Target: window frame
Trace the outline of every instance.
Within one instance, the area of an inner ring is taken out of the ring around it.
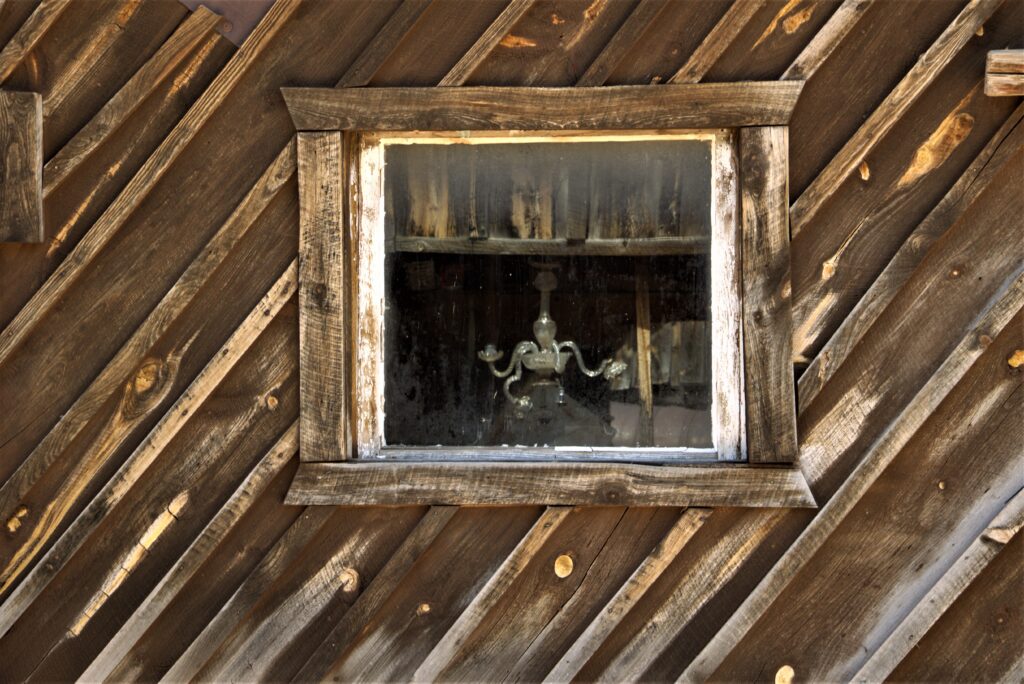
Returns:
[[[571,504],[813,506],[814,501],[796,461],[795,391],[790,357],[792,326],[789,292],[787,127],[802,82],[575,88],[428,88],[282,89],[298,132],[300,216],[300,467],[287,497],[293,503],[370,504]],[[383,153],[387,144],[445,137],[479,141],[554,136],[570,141],[598,136],[674,136],[695,134],[713,137],[712,274],[723,268],[712,284],[712,304],[727,291],[736,314],[712,317],[713,340],[722,334],[736,341],[736,354],[712,370],[713,382],[733,377],[732,391],[735,449],[719,444],[722,401],[715,404],[715,453],[687,454],[687,448],[547,449],[543,448],[389,447],[383,445],[384,195]],[[732,244],[735,256],[722,249]]]

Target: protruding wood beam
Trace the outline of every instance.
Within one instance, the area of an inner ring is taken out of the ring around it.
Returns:
[[[6,91],[0,90],[0,242],[38,243],[43,241],[42,173],[43,161],[42,101],[39,93]]]
[[[113,237],[123,226],[213,114],[228,97],[247,71],[258,62],[262,52],[299,6],[299,0],[278,0],[248,39],[244,48],[238,51],[150,157],[138,172],[77,245],[0,334],[0,364],[5,362],[30,331],[60,299]]]
[[[984,312],[980,314],[952,352],[879,438],[850,475],[807,527],[682,674],[679,681],[694,682],[707,681],[789,583],[821,547],[886,468],[965,375],[987,346],[984,340],[994,339],[1024,304],[1024,266],[1021,266]]]
[[[294,422],[261,459],[202,531],[112,637],[81,676],[84,681],[105,681],[124,657],[180,592],[277,475],[298,450],[298,423]]]
[[[571,512],[572,508],[548,508],[541,516],[469,604],[415,672],[412,679],[416,682],[437,682],[444,670],[500,598],[565,519]]]
[[[635,45],[664,7],[668,4],[669,0],[641,0],[626,20],[607,43],[601,52],[575,84],[577,87],[603,85],[610,74]]]
[[[46,197],[86,158],[122,125],[142,104],[151,93],[192,53],[193,49],[216,29],[221,17],[201,5],[195,12],[188,16],[158,50],[70,141],[46,163],[43,172],[43,192]]]
[[[549,682],[571,682],[624,617],[639,601],[701,527],[712,511],[708,509],[690,508],[683,512],[679,519],[662,540],[626,581],[564,654],[544,679]]]
[[[799,407],[801,411],[807,408],[907,281],[928,252],[928,247],[934,243],[963,216],[1003,167],[1024,145],[1024,104],[1013,112],[950,190],[921,223],[906,239],[896,254],[800,377],[798,384]]]
[[[509,4],[438,84],[440,86],[462,86],[472,74],[533,4],[534,0],[512,0]]]
[[[979,536],[943,575],[885,640],[850,681],[866,683],[887,681],[889,676],[928,631],[1019,531],[1024,522],[1024,490],[1020,490],[1006,505],[987,526],[986,530]]]
[[[0,53],[0,84],[5,81],[45,34],[66,8],[71,5],[71,0],[42,0],[38,6]]]
[[[669,79],[668,83],[699,83],[764,4],[764,0],[734,0],[734,2],[682,67]]]
[[[15,588],[0,607],[0,636],[5,634],[104,519],[102,512],[110,510],[121,501],[246,352],[297,290],[298,263],[294,260],[235,331],[117,471]],[[68,509],[67,502],[53,501],[32,528],[33,533],[0,572],[0,592],[9,589],[35,558],[57,529]]]
[[[972,0],[968,4],[847,142],[804,191],[791,207],[791,232],[794,237],[813,219],[821,208],[866,156],[885,136],[984,23],[1005,0]]]
[[[844,0],[843,4],[838,8],[782,75],[781,80],[808,80],[827,59],[843,39],[845,38],[875,0]]]
[[[1011,96],[1024,96],[1024,50],[995,50],[988,53],[986,63],[985,85],[984,90],[985,94],[992,97]]]

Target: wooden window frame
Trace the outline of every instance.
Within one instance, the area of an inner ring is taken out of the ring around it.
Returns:
[[[803,82],[771,82],[557,89],[494,87],[424,88],[281,89],[297,130],[300,208],[300,466],[286,500],[298,504],[402,505],[421,504],[669,505],[809,507],[815,502],[797,465],[795,387],[791,362],[792,315],[789,299],[788,122]],[[734,174],[713,167],[714,197],[731,196],[735,201],[714,207],[712,261],[733,264],[735,304],[741,307],[730,330],[712,321],[714,333],[732,335],[738,345],[733,366],[740,405],[737,449],[717,446],[720,462],[686,463],[684,449],[561,450],[535,449],[381,448],[380,402],[383,395],[383,143],[387,140],[459,135],[492,137],[678,134],[682,131],[713,136],[716,159],[726,150]],[[735,258],[722,257],[723,238],[731,237]],[[727,462],[746,452],[745,462]],[[659,462],[659,452],[674,452]]]

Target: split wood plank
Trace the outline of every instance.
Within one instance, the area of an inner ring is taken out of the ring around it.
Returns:
[[[547,682],[572,682],[584,664],[593,656],[623,618],[638,602],[701,527],[711,513],[710,509],[690,508],[683,512],[679,519],[665,537],[639,566],[602,609],[598,616],[590,622],[584,631],[559,659],[558,664],[543,678]]]
[[[298,449],[298,423],[294,422],[260,460],[224,504],[215,516],[182,554],[167,573],[134,610],[132,614],[104,647],[81,676],[84,681],[105,681],[134,645],[170,604],[260,496]]]
[[[403,38],[416,24],[433,0],[403,0],[402,4],[393,13],[384,26],[377,33],[369,45],[364,49],[338,82],[337,87],[359,87],[366,86],[382,65],[395,50]]]
[[[38,243],[43,241],[42,176],[43,159],[42,142],[42,97],[37,93],[0,90],[0,242]]]
[[[296,677],[296,681],[322,681],[331,679],[331,669],[344,647],[350,643],[356,634],[383,605],[394,589],[410,570],[415,562],[434,541],[458,510],[457,507],[437,506],[430,508],[415,528],[346,613],[305,664]]]
[[[45,165],[43,171],[43,195],[47,196],[66,179],[71,172],[106,140],[115,133],[156,89],[192,52],[194,48],[216,30],[221,17],[201,5],[196,11],[190,14],[159,49],[70,141],[63,146]]]
[[[953,603],[1003,549],[1024,524],[1024,489],[1015,495],[989,524],[987,530],[976,539],[915,606],[853,677],[850,681],[867,683],[886,681],[895,669]]]
[[[109,510],[122,499],[245,353],[296,291],[298,272],[297,264],[294,260],[237,329],[106,484],[14,589],[0,608],[0,636],[4,635],[102,521],[101,511]],[[52,503],[38,523],[39,533],[25,543],[2,571],[0,592],[7,590],[32,561],[56,529],[67,507],[56,508]]]
[[[294,145],[288,145],[268,168],[196,258],[114,357],[47,434],[0,489],[0,512],[10,515],[30,489],[80,433],[103,403],[134,375],[145,354],[190,304],[280,190],[287,185],[295,171]],[[128,436],[131,425],[124,425],[122,431],[107,438],[107,450],[112,451]]]
[[[299,233],[299,305],[300,315],[299,338],[300,408],[300,458],[304,461],[340,461],[349,458],[347,414],[346,352],[345,297],[346,261],[344,243],[346,197],[343,139],[341,132],[299,133],[297,147],[300,206]]]
[[[644,86],[621,86],[574,88],[468,87],[430,88],[399,87],[350,89],[281,88],[297,130],[368,130],[391,131],[431,130],[513,130],[722,128],[787,124],[804,82],[800,81]]]
[[[742,238],[744,371],[747,402],[746,408],[748,461],[752,463],[794,462],[798,453],[794,381],[791,363],[792,353],[792,319],[788,217],[788,129],[784,127],[758,127],[740,129],[740,173]]]
[[[250,612],[260,598],[278,578],[291,562],[318,534],[335,512],[331,508],[311,507],[304,511],[260,562],[217,613],[165,674],[161,681],[185,682],[194,679],[232,631],[240,618]]]
[[[800,411],[809,405],[907,281],[933,244],[954,225],[983,193],[994,178],[1004,171],[1004,165],[1024,148],[1024,104],[1012,113],[950,190],[908,237],[889,263],[800,377],[798,384],[798,396]]]
[[[791,206],[791,232],[795,237],[814,217],[821,208],[866,156],[903,116],[917,99],[1004,1],[1000,0],[971,0],[968,4],[854,134]]]
[[[838,8],[781,76],[781,80],[808,80],[828,58],[843,39],[845,38],[875,0],[844,0],[843,4]]]
[[[1024,304],[1024,266],[1021,266],[1007,285],[996,296],[995,301],[980,314],[956,347],[897,417],[875,442],[863,459],[798,538],[682,674],[679,680],[689,682],[706,681],[722,663],[793,578],[829,537],[879,476],[963,377],[987,346],[985,340],[992,340]]]
[[[475,70],[509,32],[516,23],[533,4],[534,0],[512,0],[509,4],[438,84],[441,87],[460,86],[465,83]]]
[[[299,6],[299,0],[279,0],[270,10],[247,40],[245,48],[238,51],[170,133],[69,255],[34,294],[30,300],[0,334],[0,363],[4,363],[32,329],[64,295],[92,261],[134,213],[203,126],[225,101],[246,72],[256,63],[262,52]]]
[[[816,506],[800,470],[793,468],[751,467],[744,465],[681,466],[575,462],[511,463],[408,462],[352,463],[302,463],[285,502],[298,505],[528,505],[576,505],[800,507]]]
[[[61,14],[70,4],[72,0],[43,0],[14,36],[0,52],[0,84],[5,81],[41,39]]]
[[[632,49],[664,8],[669,4],[669,0],[641,0],[605,46],[601,52],[575,84],[578,87],[598,86],[603,85],[611,73]]]
[[[571,508],[548,508],[492,575],[443,637],[419,666],[411,680],[417,682],[431,682],[437,680],[446,667],[460,650],[469,637],[513,582],[523,571],[529,562],[571,512]]]
[[[765,4],[764,0],[734,0],[733,3],[687,61],[673,76],[669,81],[670,84],[692,83],[699,83],[750,21]]]

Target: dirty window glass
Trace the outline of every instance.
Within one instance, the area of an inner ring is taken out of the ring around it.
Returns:
[[[385,147],[386,301],[384,365],[384,440],[388,446],[712,447],[710,282],[711,190],[711,144],[701,139],[669,140],[452,144],[396,144]]]

